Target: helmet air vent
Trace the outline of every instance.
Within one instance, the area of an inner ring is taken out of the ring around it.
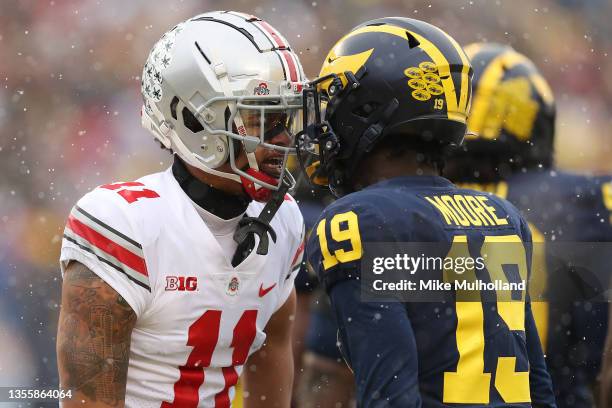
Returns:
[[[183,121],[185,127],[192,131],[194,133],[200,132],[204,129],[202,125],[187,107],[184,107],[182,111]]]
[[[170,111],[172,116],[176,121],[177,119],[177,114],[176,109],[179,101],[178,97],[175,96],[172,100],[170,104]]]

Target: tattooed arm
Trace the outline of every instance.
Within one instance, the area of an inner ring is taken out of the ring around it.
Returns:
[[[101,407],[124,407],[131,334],[136,321],[136,315],[125,299],[87,267],[73,260],[65,270],[62,291],[62,302],[57,339],[57,352],[61,388],[73,390],[72,399],[63,401],[63,407],[69,408],[74,406]]]

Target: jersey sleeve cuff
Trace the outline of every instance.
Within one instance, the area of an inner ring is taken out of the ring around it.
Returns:
[[[61,249],[60,263],[62,279],[64,276],[65,270],[68,265],[69,261],[74,260],[82,264],[102,279],[106,283],[110,286],[120,295],[125,299],[139,319],[144,309],[142,300],[138,300],[134,292],[134,288],[128,288],[127,285],[130,285],[129,281],[121,276],[116,276],[116,272],[109,272],[101,265],[99,261],[92,256],[85,254],[74,248],[65,247]]]

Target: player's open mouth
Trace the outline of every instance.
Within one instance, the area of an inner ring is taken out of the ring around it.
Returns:
[[[282,171],[283,161],[282,157],[273,157],[275,158],[270,158],[263,161],[260,165],[260,170],[267,174],[267,175],[271,176],[275,178],[279,178]]]

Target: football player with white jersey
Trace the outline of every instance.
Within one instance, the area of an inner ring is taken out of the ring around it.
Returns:
[[[294,278],[301,263],[303,247],[303,221],[295,201],[286,192],[295,182],[285,167],[288,155],[293,152],[292,140],[302,105],[301,92],[304,75],[300,62],[283,36],[263,20],[237,12],[211,12],[189,19],[167,32],[151,51],[142,75],[143,108],[142,123],[164,147],[174,152],[174,165],[165,171],[130,182],[117,182],[99,186],[79,200],[69,215],[61,251],[63,286],[57,348],[61,387],[73,389],[73,399],[64,401],[63,406],[114,407],[230,407],[239,376],[243,374],[246,407],[289,407],[292,382],[291,329],[295,305]]]

